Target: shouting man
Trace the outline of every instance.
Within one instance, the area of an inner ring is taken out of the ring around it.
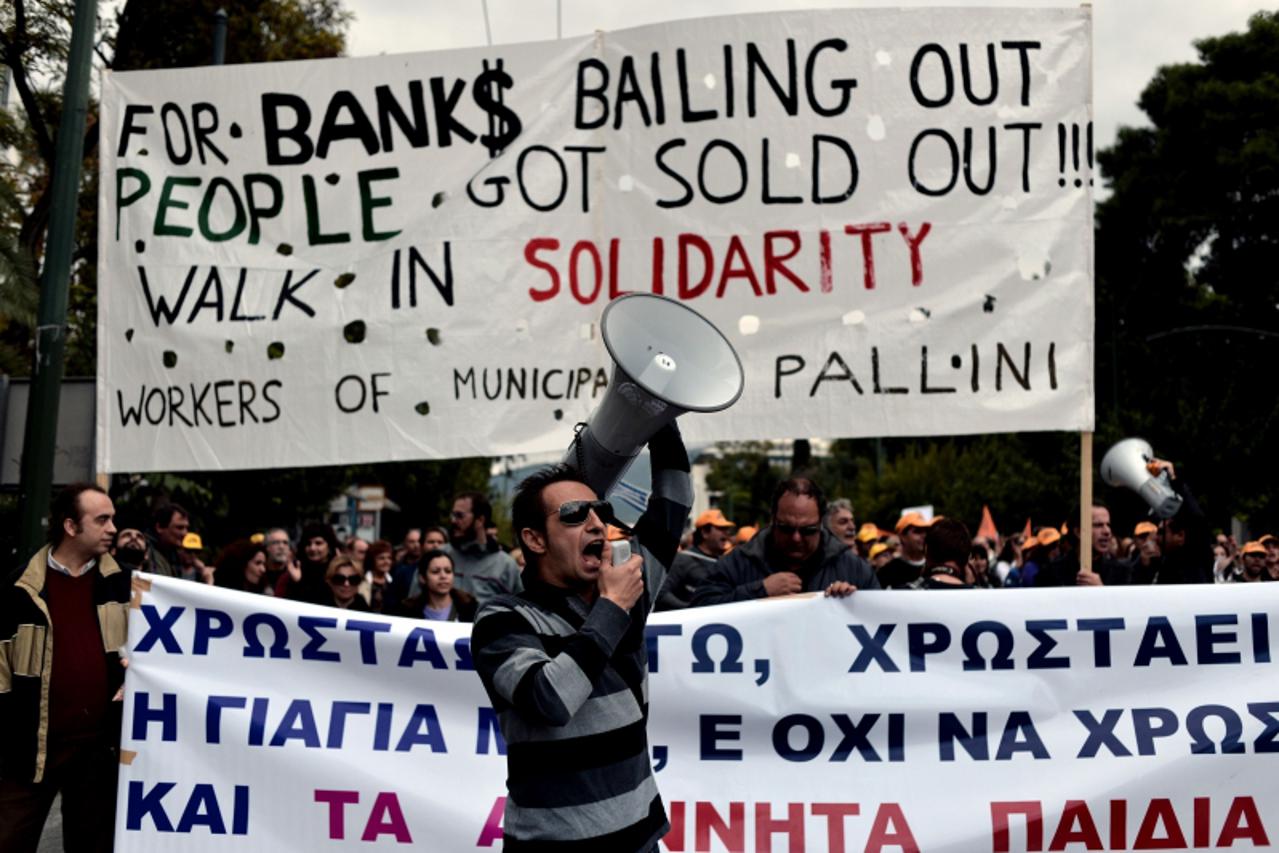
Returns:
[[[517,595],[499,595],[481,609],[472,633],[473,660],[497,715],[508,749],[507,796],[503,826],[506,850],[651,852],[670,826],[651,769],[647,736],[647,656],[644,630],[652,600],[673,557],[692,501],[687,453],[673,423],[649,439],[654,491],[636,529],[638,553],[614,564],[606,526],[618,523],[610,507],[567,465],[542,469],[522,482],[513,501],[513,524],[526,558],[525,589]]]

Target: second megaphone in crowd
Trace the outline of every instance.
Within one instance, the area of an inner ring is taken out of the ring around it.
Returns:
[[[637,455],[657,431],[685,412],[713,413],[727,408],[737,401],[744,387],[744,370],[732,345],[712,323],[684,304],[649,294],[631,294],[609,302],[601,318],[602,339],[615,366],[606,393],[568,449],[564,461],[578,469],[587,484],[602,497],[619,481]]]
[[[1134,490],[1150,507],[1153,516],[1162,519],[1172,518],[1180,509],[1184,500],[1172,488],[1169,476],[1165,470],[1153,475],[1148,465],[1155,459],[1151,445],[1143,439],[1134,437],[1123,440],[1112,446],[1102,459],[1101,466],[1102,479],[1109,485]]]

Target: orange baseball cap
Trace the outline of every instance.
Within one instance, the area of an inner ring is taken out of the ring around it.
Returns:
[[[1134,536],[1138,537],[1154,533],[1158,531],[1158,526],[1152,522],[1148,521],[1142,521],[1137,524],[1134,529]]]
[[[877,543],[870,548],[869,556],[872,560],[889,549],[889,545],[882,543]]]
[[[1249,541],[1242,547],[1241,552],[1243,554],[1258,554],[1262,555],[1266,554],[1266,547],[1259,541]]]
[[[737,526],[727,519],[719,509],[708,509],[699,515],[694,525],[694,528],[701,528],[708,525],[724,528],[731,528]]]
[[[895,526],[894,531],[898,536],[909,527],[927,528],[931,525],[931,521],[927,520],[919,512],[912,512],[902,515]]]
[[[758,528],[750,525],[741,527],[733,538],[733,542],[737,544],[743,544],[751,540],[758,533]]]
[[[1056,528],[1047,527],[1039,531],[1037,538],[1037,544],[1041,546],[1050,546],[1060,541],[1062,537],[1060,532]]]
[[[864,543],[880,538],[881,532],[875,524],[871,523],[865,523],[860,527],[856,537],[857,541]]]

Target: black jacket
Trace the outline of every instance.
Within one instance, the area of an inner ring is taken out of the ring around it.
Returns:
[[[1213,570],[1212,535],[1206,518],[1193,494],[1183,479],[1172,479],[1171,486],[1183,499],[1183,504],[1174,520],[1178,527],[1186,533],[1185,543],[1182,547],[1170,553],[1166,552],[1146,566],[1141,565],[1139,557],[1134,557],[1131,562],[1132,584],[1161,584],[1214,583]]]
[[[678,553],[673,560],[666,580],[661,590],[654,609],[660,611],[684,609],[690,606],[697,589],[701,586],[718,560],[704,553],[695,547]]]
[[[771,553],[771,527],[765,527],[750,541],[736,548],[718,561],[694,595],[691,606],[695,607],[765,598],[764,579],[770,575],[785,570]],[[805,591],[823,591],[834,581],[844,581],[863,589],[881,589],[872,567],[854,551],[823,528],[819,545],[799,574]]]
[[[1077,554],[1073,552],[1052,561],[1042,568],[1035,578],[1034,583],[1035,587],[1068,586],[1075,585],[1080,566]],[[1104,586],[1127,585],[1131,583],[1132,566],[1129,562],[1116,559],[1108,556],[1098,558],[1095,554],[1092,569],[1101,579]]]

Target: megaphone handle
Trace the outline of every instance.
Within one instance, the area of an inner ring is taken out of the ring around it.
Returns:
[[[578,422],[574,427],[574,438],[571,445],[575,453],[576,463],[576,471],[586,473],[586,468],[582,437],[582,432],[587,426],[587,422]]]

